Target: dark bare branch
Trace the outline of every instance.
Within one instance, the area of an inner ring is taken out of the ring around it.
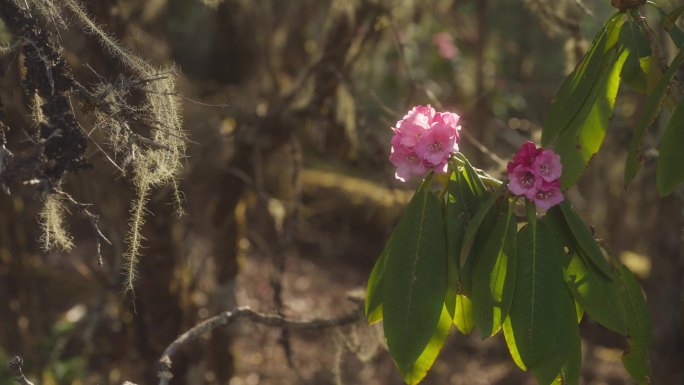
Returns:
[[[181,335],[167,347],[159,361],[160,369],[158,375],[160,380],[158,385],[168,385],[170,380],[173,376],[171,371],[172,363],[171,357],[183,346],[197,339],[203,335],[219,327],[229,325],[240,319],[245,319],[254,323],[272,327],[290,330],[318,330],[339,327],[359,321],[363,318],[362,301],[352,298],[357,304],[355,309],[349,313],[336,318],[326,319],[296,320],[291,320],[278,315],[259,313],[247,307],[239,307],[231,311],[227,311],[201,322]]]
[[[89,209],[92,205],[83,203],[77,201],[67,193],[61,190],[56,190],[55,193],[59,195],[64,197],[67,201],[81,212],[81,214],[89,219],[92,227],[96,236],[96,242],[98,263],[101,267],[103,265],[103,261],[101,253],[101,241],[103,241],[110,245],[112,245],[111,241],[105,236],[99,227],[99,216],[92,213]]]

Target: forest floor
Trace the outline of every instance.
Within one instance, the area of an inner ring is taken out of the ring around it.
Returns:
[[[236,329],[238,337],[234,345],[237,374],[230,385],[339,384],[397,385],[404,384],[383,344],[381,323],[370,327],[363,322],[336,331],[294,332],[290,335],[291,359],[289,363],[281,343],[281,331],[266,327],[244,323]],[[282,281],[286,316],[293,319],[328,318],[350,311],[355,305],[345,298],[348,291],[363,288],[369,272],[368,266],[355,266],[345,261],[329,258],[315,259],[292,255],[287,257],[285,271]],[[519,370],[510,358],[502,334],[483,341],[476,332],[469,336],[459,335],[453,327],[450,337],[433,368],[422,384],[483,385],[536,385],[532,375]],[[240,306],[246,305],[263,312],[274,312],[273,293],[269,280],[274,271],[270,258],[251,254],[244,262],[236,286],[237,300]],[[622,350],[583,339],[583,358],[582,383],[588,385],[625,385],[633,383],[620,362]],[[581,327],[583,335],[599,336],[593,340],[607,340],[601,335],[610,333],[584,320]]]

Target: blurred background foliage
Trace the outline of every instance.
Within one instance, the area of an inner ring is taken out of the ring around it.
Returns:
[[[104,267],[97,264],[94,238],[88,221],[75,213],[68,219],[77,247],[70,253],[41,251],[36,219],[39,202],[28,187],[19,186],[0,198],[0,362],[17,353],[26,358],[25,372],[42,384],[121,384],[125,379],[142,384],[156,383],[156,361],[165,347],[185,329],[214,314],[241,304],[295,318],[328,317],[350,310],[344,292],[364,286],[366,278],[413,187],[397,183],[388,160],[390,128],[412,105],[428,103],[463,115],[462,151],[477,165],[500,177],[506,162],[524,140],[539,141],[541,124],[562,78],[574,68],[594,34],[613,11],[609,1],[549,0],[297,0],[103,0],[83,2],[91,15],[115,37],[155,64],[178,64],[186,130],[192,139],[180,188],[185,194],[187,216],[174,217],[170,189],[156,191],[151,200],[135,297],[122,295],[121,265],[132,188],[92,145],[88,155],[95,168],[67,178],[64,189],[93,206],[112,245],[103,249]],[[682,246],[683,193],[659,200],[654,185],[654,154],[647,156],[645,170],[627,192],[622,185],[624,154],[644,98],[623,88],[607,141],[579,184],[569,192],[578,209],[610,248],[641,277],[654,321],[653,384],[684,384],[684,257]],[[219,331],[183,350],[174,363],[175,384],[401,384],[376,329],[359,324],[331,333],[287,334],[246,324]],[[514,366],[502,341],[455,336],[448,343],[425,384],[520,384],[534,381]],[[583,321],[584,381],[588,384],[630,384],[620,364],[620,339],[590,321]],[[86,83],[99,80],[88,67],[111,81],[125,70],[74,24],[54,36],[76,76]],[[21,83],[21,56],[11,52],[0,58],[0,93],[12,151],[28,145],[25,132],[33,132]],[[0,366],[0,385],[11,384],[11,374]],[[12,37],[0,23],[0,42],[13,44]],[[677,1],[660,1],[666,10],[678,5]],[[61,16],[57,12],[46,27]]]

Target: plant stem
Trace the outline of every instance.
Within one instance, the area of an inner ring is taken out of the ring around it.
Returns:
[[[629,14],[633,20],[643,32],[649,42],[657,61],[657,63],[662,72],[665,72],[668,67],[667,61],[664,54],[661,50],[654,32],[650,27],[647,22],[645,18],[638,9],[629,9]]]

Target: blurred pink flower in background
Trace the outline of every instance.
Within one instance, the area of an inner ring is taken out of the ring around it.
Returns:
[[[447,59],[452,59],[456,57],[458,53],[458,49],[454,43],[453,39],[449,33],[445,32],[438,32],[433,35],[432,40],[433,44],[437,47],[440,57]]]

